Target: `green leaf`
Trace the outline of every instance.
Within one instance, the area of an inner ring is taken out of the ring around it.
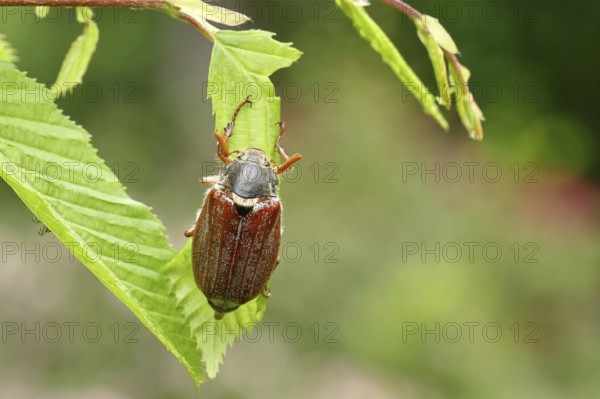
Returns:
[[[204,296],[195,283],[191,266],[191,240],[188,241],[177,255],[166,268],[166,274],[174,288],[178,304],[188,318],[191,331],[196,340],[197,349],[201,351],[206,373],[209,378],[215,378],[226,351],[242,333],[242,330],[247,328],[251,329],[262,317],[266,308],[266,299],[262,296],[242,306],[233,312],[226,314],[222,320],[215,320],[214,311],[210,306]]]
[[[5,35],[1,34],[0,35],[0,60],[7,61],[13,63],[17,61],[18,57],[16,56],[16,52],[9,42],[6,41]]]
[[[35,6],[34,10],[35,10],[36,17],[40,19],[45,19],[49,13],[50,9],[50,7],[48,6]]]
[[[209,21],[228,26],[238,26],[250,21],[250,18],[245,15],[226,8],[221,7],[196,0],[174,0],[173,4],[178,7],[180,12],[200,22],[206,27],[216,32],[217,31],[209,22]]]
[[[448,76],[445,57],[442,49],[420,20],[414,18],[414,22],[417,28],[417,32],[420,39],[425,46],[432,64],[438,88],[438,102],[449,110],[451,106]]]
[[[177,305],[177,301],[163,272],[164,266],[175,256],[163,233],[164,227],[147,206],[130,198],[113,173],[98,156],[90,143],[90,135],[62,114],[51,100],[52,96],[48,89],[16,70],[12,64],[0,61],[0,97],[2,101],[0,108],[0,174],[29,208],[83,264],[137,316],[178,359],[186,368],[194,381],[199,384],[203,379],[200,357],[186,321]]]
[[[97,45],[99,38],[99,31],[97,26],[93,20],[93,11],[87,7],[78,7],[76,12],[78,21],[84,24],[83,32],[72,44],[63,62],[56,81],[52,88],[56,96],[59,97],[71,91],[78,85],[82,83],[83,76],[86,72]]]
[[[428,15],[423,14],[421,20],[422,18],[422,23],[426,30],[434,39],[439,46],[453,54],[458,54],[458,49],[456,45],[450,35],[441,24],[437,18],[432,17]]]
[[[454,91],[456,102],[457,110],[462,123],[467,130],[472,139],[479,140],[483,140],[483,134],[482,121],[485,119],[481,111],[468,87],[468,81],[470,77],[470,73],[468,69],[463,66],[456,60],[453,62],[449,62],[450,76],[450,80],[455,88]]]
[[[442,114],[436,102],[435,96],[431,93],[410,67],[388,37],[378,25],[370,17],[363,6],[357,4],[350,0],[336,0],[337,4],[352,21],[355,27],[362,37],[368,41],[371,45],[382,57],[384,62],[389,65],[392,70],[421,104],[425,112],[433,117],[440,125],[443,129],[447,130],[449,126]]]
[[[213,23],[229,26],[237,26],[252,20],[244,14],[206,2],[198,0],[168,0],[161,3],[163,7],[162,10],[172,17],[178,19],[187,21],[200,31],[210,40],[214,42],[215,34],[219,30]]]
[[[274,146],[279,131],[276,125],[280,120],[280,99],[275,96],[275,90],[269,76],[279,69],[289,66],[303,54],[288,43],[281,43],[273,39],[273,33],[257,30],[247,31],[220,31],[215,34],[215,42],[211,59],[208,82],[208,96],[212,101],[213,112],[216,117],[216,129],[222,131],[230,121],[237,106],[249,94],[253,103],[252,108],[248,107],[239,113],[230,143],[232,149],[241,149],[252,147],[264,150],[271,159],[278,159]]]

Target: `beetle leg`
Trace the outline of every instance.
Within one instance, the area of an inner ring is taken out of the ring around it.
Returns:
[[[232,161],[229,158],[230,154],[228,142],[228,138],[227,133],[223,134],[219,133],[220,132],[214,131],[214,136],[218,143],[217,148],[217,155],[222,162],[226,164]]]
[[[235,123],[238,114],[244,105],[247,104],[253,105],[250,100],[250,96],[248,96],[240,103],[234,112],[232,120],[225,128],[223,134],[215,131],[214,136],[218,143],[217,150],[217,154],[219,158],[222,162],[226,164],[232,161],[229,158],[232,153],[239,153],[239,151],[229,151],[229,147],[228,140],[232,136]]]
[[[277,167],[276,173],[278,174],[282,174],[283,173],[287,170],[295,163],[301,160],[303,156],[299,154],[295,154],[287,159],[284,163]]]
[[[295,154],[290,157],[285,152],[285,151],[281,145],[281,140],[285,132],[285,122],[277,122],[280,127],[280,132],[275,145],[276,148],[284,162],[276,168],[276,173],[279,174],[283,173],[291,167],[295,163],[302,159],[302,155],[298,154]]]

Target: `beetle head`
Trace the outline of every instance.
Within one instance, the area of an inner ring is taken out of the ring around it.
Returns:
[[[241,153],[238,157],[230,162],[224,169],[220,178],[219,184],[224,188],[231,192],[237,205],[243,208],[252,208],[260,199],[267,198],[277,197],[278,178],[275,172],[267,158],[265,152],[259,149],[252,148],[248,148]]]

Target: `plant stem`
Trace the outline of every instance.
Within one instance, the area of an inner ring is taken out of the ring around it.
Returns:
[[[211,41],[214,42],[214,37],[212,32],[193,16],[185,13],[175,4],[168,0],[0,0],[0,6],[42,6],[65,7],[87,7],[110,8],[129,8],[157,10],[162,11],[172,16],[189,23],[192,25]]]
[[[390,5],[398,9],[410,18],[414,20],[415,19],[422,19],[422,13],[406,3],[400,0],[381,0],[381,1]]]

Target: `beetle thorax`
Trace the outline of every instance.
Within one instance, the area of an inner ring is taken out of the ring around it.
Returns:
[[[278,179],[275,171],[268,160],[264,151],[258,149],[251,148],[247,149],[235,159],[228,163],[222,171],[218,184],[219,188],[229,191],[232,195],[236,205],[246,208],[252,207],[262,199],[277,197]]]

